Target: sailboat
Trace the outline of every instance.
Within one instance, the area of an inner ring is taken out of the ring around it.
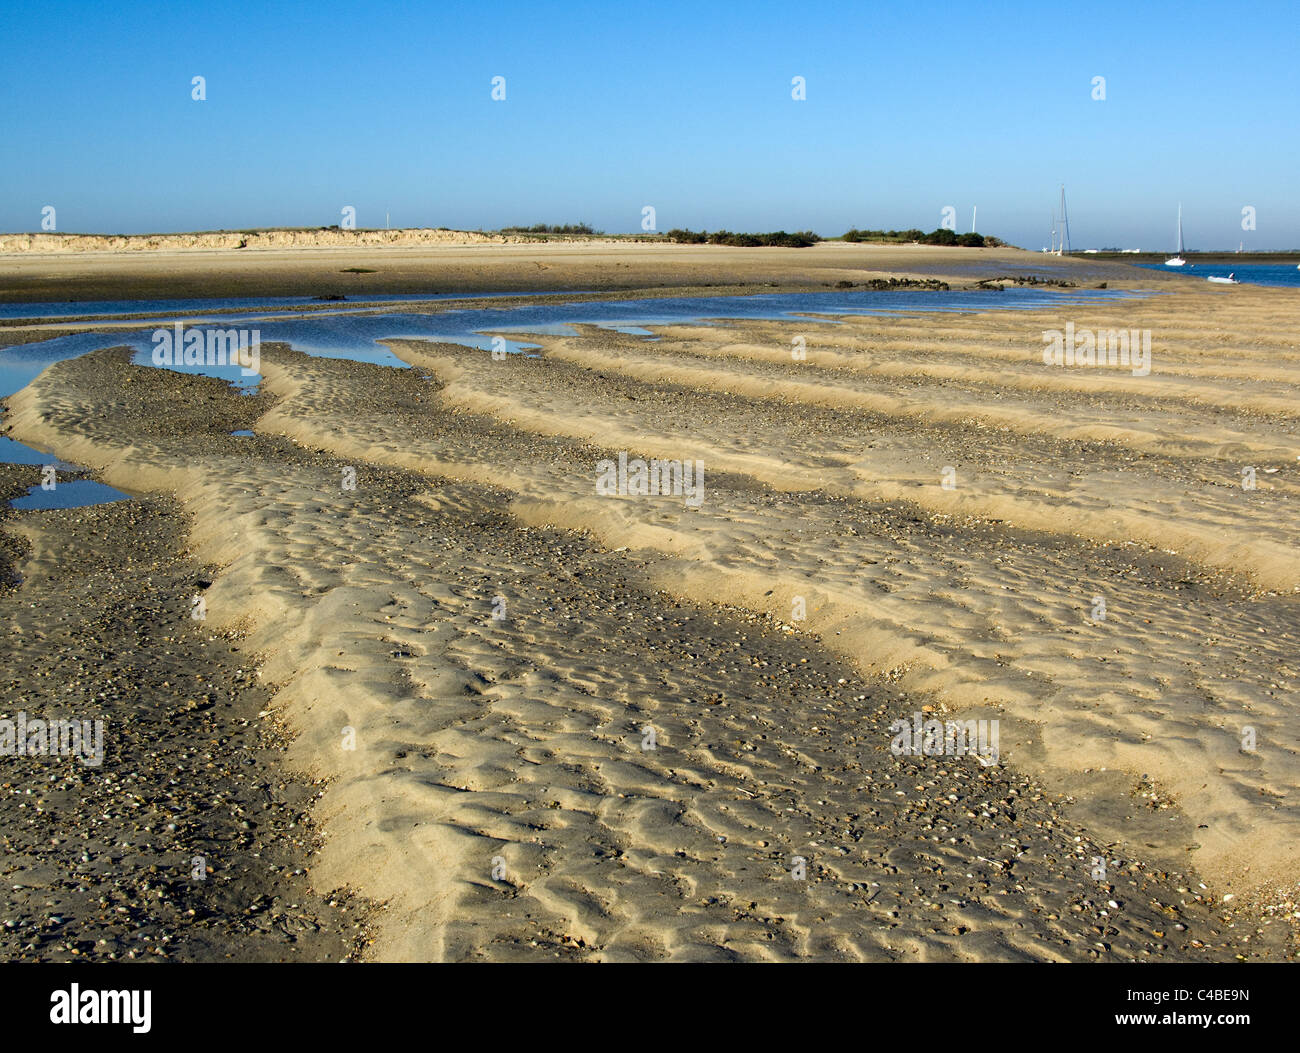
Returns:
[[[1165,265],[1173,267],[1181,267],[1187,264],[1182,255],[1184,250],[1183,233],[1181,213],[1181,202],[1178,209],[1178,241],[1176,253],[1173,257],[1165,260]]]

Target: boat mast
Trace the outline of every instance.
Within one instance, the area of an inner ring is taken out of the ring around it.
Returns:
[[[1070,245],[1068,221],[1068,214],[1066,208],[1065,193],[1064,186],[1062,183],[1060,198],[1061,226],[1061,236],[1060,245],[1062,253],[1070,253]]]

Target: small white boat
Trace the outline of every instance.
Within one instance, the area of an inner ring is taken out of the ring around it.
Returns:
[[[1209,276],[1206,280],[1213,283],[1226,284],[1241,284],[1235,277],[1235,271],[1226,277]]]
[[[1186,261],[1182,254],[1184,250],[1182,222],[1181,215],[1181,202],[1178,209],[1178,236],[1177,249],[1174,257],[1165,260],[1165,265],[1173,267],[1181,267],[1186,265]]]

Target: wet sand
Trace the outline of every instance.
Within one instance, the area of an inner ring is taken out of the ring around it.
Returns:
[[[192,596],[203,594],[213,574],[182,550],[189,525],[182,510],[166,496],[141,496],[132,501],[78,509],[19,513],[0,509],[0,620],[5,637],[0,669],[0,718],[104,720],[104,755],[98,766],[67,757],[0,757],[3,902],[0,959],[7,961],[337,961],[360,956],[370,939],[366,919],[373,908],[348,890],[309,890],[305,869],[320,842],[309,813],[321,790],[312,780],[283,770],[286,733],[267,709],[270,694],[236,635],[214,631],[190,617]],[[0,492],[6,500],[41,482],[38,467],[0,465]]]
[[[122,350],[55,364],[9,403],[13,438],[46,446],[131,493],[168,495],[189,524],[187,557],[213,569],[207,623],[256,656],[271,710],[292,733],[286,764],[325,788],[311,813],[324,839],[306,874],[315,890],[349,888],[379,905],[369,957],[388,959],[1232,960],[1295,954],[1297,740],[1294,725],[1296,414],[1295,298],[1290,290],[1181,288],[1173,295],[1056,310],[654,327],[657,342],[586,327],[573,337],[535,336],[541,356],[504,359],[455,345],[393,340],[403,371],[266,348],[253,439],[231,439],[226,401],[209,380],[131,366]],[[1152,372],[1044,366],[1041,332],[1075,326],[1152,330]],[[618,454],[704,461],[705,500],[595,494],[595,464]],[[999,719],[1000,760],[891,754],[890,723],[919,711],[939,719]],[[1257,469],[1257,489],[1241,489],[1245,465]]]

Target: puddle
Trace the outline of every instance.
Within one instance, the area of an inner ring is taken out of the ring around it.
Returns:
[[[635,335],[649,337],[654,335],[652,331],[643,327],[634,325],[628,325],[608,324],[600,327],[627,335]]]
[[[13,499],[10,503],[12,508],[20,510],[42,510],[78,508],[130,499],[128,495],[111,487],[93,480],[78,479],[58,482],[52,490],[43,490],[39,485],[31,487],[26,495]]]
[[[262,377],[260,373],[247,373],[240,365],[196,364],[192,365],[155,367],[172,369],[177,372],[201,375],[225,381],[242,395],[257,396]],[[123,333],[113,346],[125,346],[137,348],[131,360],[134,365],[154,367],[153,356],[154,345],[151,339],[146,338],[144,347],[140,347],[140,333]]]
[[[254,432],[250,430],[235,430],[230,433],[231,436],[240,437],[254,437]]]
[[[59,471],[74,472],[82,471],[79,467],[60,460],[49,453],[38,450],[4,436],[0,436],[0,463],[31,465],[42,465],[53,464]]]

